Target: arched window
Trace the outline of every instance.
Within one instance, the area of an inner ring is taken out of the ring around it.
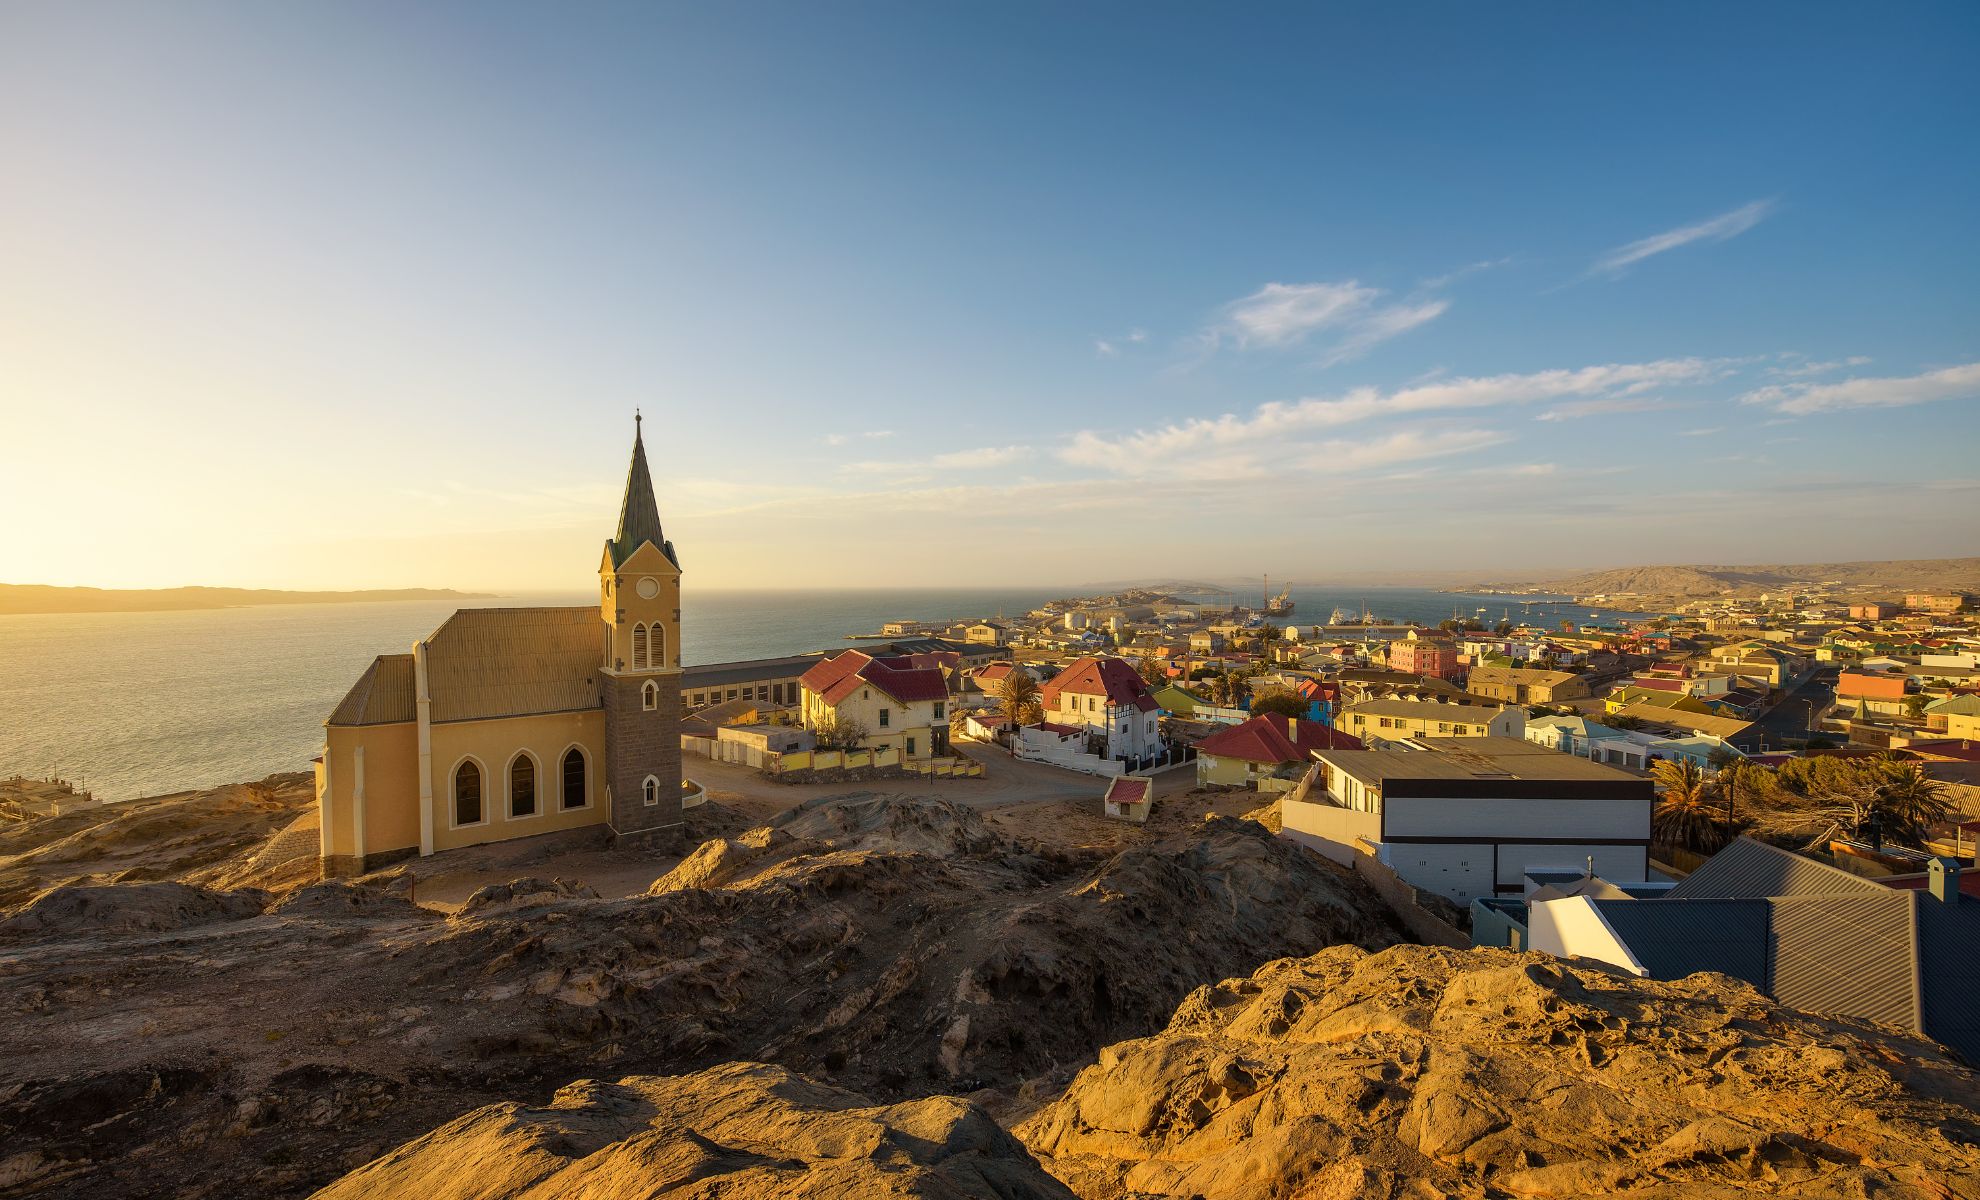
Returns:
[[[515,818],[534,816],[537,812],[536,783],[537,774],[535,761],[526,753],[518,753],[510,764],[509,773],[510,817]]]
[[[659,689],[653,681],[649,680],[642,686],[642,708],[647,711],[655,711],[658,706]]]
[[[455,825],[471,825],[482,821],[482,785],[480,768],[472,761],[465,761],[458,766],[454,778]]]
[[[668,666],[665,627],[657,621],[649,625],[649,642],[648,665],[653,668],[660,668]]]
[[[653,806],[658,804],[660,795],[660,784],[656,777],[648,776],[643,783],[643,796],[645,805]]]
[[[643,669],[648,666],[648,636],[646,624],[641,623],[634,626],[632,637],[632,666],[636,669]]]
[[[561,804],[564,809],[582,808],[587,803],[586,788],[586,763],[583,753],[574,746],[563,758],[561,773]]]

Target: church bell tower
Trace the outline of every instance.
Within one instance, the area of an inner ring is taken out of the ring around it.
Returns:
[[[674,546],[664,538],[643,445],[638,415],[631,463],[616,536],[606,542],[599,571],[604,654],[599,679],[604,718],[605,776],[610,798],[608,821],[615,835],[624,839],[681,823],[680,568]]]

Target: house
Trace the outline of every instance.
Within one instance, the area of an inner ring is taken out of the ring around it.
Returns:
[[[1526,712],[1520,708],[1406,699],[1378,699],[1354,704],[1344,709],[1338,726],[1365,742],[1420,737],[1523,737]]]
[[[1283,835],[1344,863],[1369,853],[1412,886],[1463,903],[1482,897],[1523,894],[1525,877],[1535,870],[1579,871],[1592,860],[1594,871],[1611,880],[1634,882],[1646,880],[1654,789],[1651,781],[1514,738],[1419,738],[1410,747],[1318,751],[1319,775],[1325,786],[1324,801],[1315,789],[1302,798],[1281,801]]]
[[[1962,893],[1960,869],[1949,859],[1932,859],[1923,877],[1892,886],[1744,837],[1720,851],[1660,899],[1558,898],[1529,906],[1529,947],[1559,955],[1599,959],[1642,977],[1669,980],[1711,970],[1748,981],[1784,1006],[1886,1023],[1936,1039],[1973,1061],[1980,1061],[1980,939],[1980,900]]]
[[[1199,655],[1220,654],[1226,650],[1227,643],[1223,634],[1211,631],[1197,631],[1189,635],[1189,648],[1191,653]]]
[[[1146,777],[1117,776],[1111,779],[1103,796],[1103,814],[1108,817],[1125,820],[1138,824],[1145,823],[1152,805],[1152,780]]]
[[[991,621],[980,621],[964,627],[965,639],[969,644],[999,647],[1007,645],[1007,629],[1002,623]]]
[[[1160,705],[1131,663],[1116,657],[1084,657],[1068,666],[1041,688],[1041,701],[1046,721],[1081,728],[1104,743],[1103,758],[1137,763],[1159,757],[1167,751],[1159,730]]]
[[[1200,707],[1208,707],[1208,701],[1176,684],[1170,683],[1154,690],[1152,694],[1161,710],[1178,716],[1189,717]]]
[[[1585,676],[1571,672],[1489,666],[1477,666],[1470,671],[1465,687],[1470,694],[1509,704],[1551,704],[1591,696],[1591,689]]]
[[[1416,675],[1448,680],[1456,678],[1460,668],[1457,651],[1453,643],[1424,636],[1417,629],[1411,629],[1405,636],[1389,643],[1387,654],[1387,665],[1390,670]]]
[[[1704,700],[1684,693],[1666,691],[1630,684],[1615,689],[1604,698],[1604,710],[1614,716],[1634,704],[1691,713],[1706,714],[1712,710]]]
[[[1809,670],[1809,660],[1779,647],[1749,641],[1734,645],[1719,647],[1712,652],[1712,658],[1722,669],[1732,674],[1762,679],[1771,687],[1779,688],[1792,683]]]
[[[408,653],[377,656],[325,721],[325,742],[316,770],[322,873],[327,877],[361,875],[404,857],[600,824],[619,839],[642,838],[682,822],[682,810],[703,795],[681,778],[680,564],[673,546],[663,535],[637,416],[636,435],[616,534],[605,542],[598,571],[599,602],[587,606],[469,609],[457,611]]]
[[[906,760],[947,754],[948,750],[948,688],[942,672],[933,666],[917,666],[907,657],[878,658],[858,650],[850,650],[816,664],[801,677],[803,727],[815,734],[829,725],[856,725],[865,732],[858,743],[862,748],[894,747]]]
[[[1860,718],[1874,716],[1897,717],[1905,714],[1906,678],[1902,673],[1889,675],[1856,671],[1845,671],[1839,675],[1835,690],[1837,707],[1845,710]]]
[[[1582,717],[1549,716],[1528,720],[1524,735],[1527,741],[1564,753],[1620,768],[1642,770],[1648,768],[1652,744],[1660,739],[1651,735],[1608,727]]]
[[[1862,620],[1881,621],[1897,614],[1897,606],[1880,602],[1870,602],[1849,605],[1848,614],[1851,620]]]
[[[1927,705],[1924,711],[1924,717],[1929,731],[1943,733],[1948,731],[1950,720],[1953,716],[1980,717],[1980,695],[1969,693],[1944,696]]]
[[[1761,727],[1737,718],[1691,712],[1645,704],[1630,704],[1617,715],[1635,719],[1649,726],[1660,728],[1681,737],[1693,734],[1706,734],[1747,753],[1765,749],[1765,731]]]
[[[1313,754],[1319,750],[1364,748],[1361,740],[1320,722],[1286,717],[1276,714],[1263,714],[1218,730],[1196,743],[1197,785],[1258,786],[1261,779],[1297,779],[1313,761]]]

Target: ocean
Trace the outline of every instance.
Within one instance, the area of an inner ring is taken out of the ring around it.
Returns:
[[[0,776],[59,774],[107,799],[118,800],[261,778],[271,773],[306,770],[322,742],[322,722],[375,654],[407,651],[460,605],[454,603],[396,602],[239,608],[176,612],[0,616]],[[683,660],[695,664],[857,646],[846,634],[874,632],[884,621],[1018,615],[1076,589],[918,589],[799,591],[697,591],[689,587],[683,598]],[[1376,588],[1350,590],[1294,587],[1294,624],[1324,621],[1336,607],[1429,624],[1485,606],[1487,620],[1522,612],[1518,598],[1460,596],[1420,589]],[[595,603],[591,593],[562,593],[467,602],[475,607]],[[1534,609],[1537,615],[1585,620],[1589,610],[1563,603]]]

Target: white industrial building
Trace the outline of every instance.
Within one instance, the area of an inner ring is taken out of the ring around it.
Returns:
[[[1622,884],[1647,880],[1653,786],[1649,779],[1509,737],[1448,737],[1385,742],[1377,749],[1316,752],[1325,798],[1316,786],[1304,799],[1282,801],[1283,834],[1345,864],[1361,853],[1373,856],[1412,886],[1465,904],[1480,897],[1523,894],[1528,871],[1588,870]]]

